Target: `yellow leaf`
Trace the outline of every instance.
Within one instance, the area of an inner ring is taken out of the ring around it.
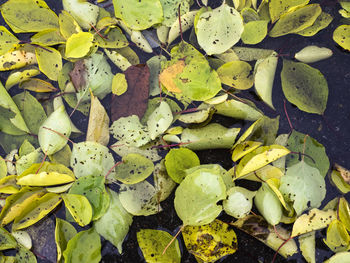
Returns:
[[[263,146],[258,148],[245,156],[236,167],[236,177],[238,178],[243,176],[251,172],[255,171],[272,162],[290,153],[288,149],[282,146],[278,145],[271,145],[269,146]]]
[[[119,96],[126,92],[128,87],[127,80],[126,82],[125,74],[121,73],[117,73],[113,78],[112,85],[112,93]]]
[[[20,186],[16,185],[16,175],[8,175],[10,176],[5,176],[5,177],[0,179],[0,193],[9,194],[13,194],[18,192],[19,191],[19,187]]]
[[[66,44],[65,55],[69,58],[80,58],[86,56],[89,52],[91,48],[93,45],[94,35],[88,32],[78,32],[80,33],[73,34],[68,38]]]
[[[174,80],[178,74],[182,73],[183,70],[185,66],[185,62],[183,60],[179,60],[174,64],[165,69],[160,73],[159,77],[159,81],[165,86],[168,91],[177,93],[181,93],[181,91],[176,85],[174,81]]]
[[[330,209],[331,210],[323,211],[315,208],[311,210],[308,213],[304,214],[297,218],[293,226],[292,233],[292,237],[296,237],[296,236],[327,227],[337,216],[335,211]]]
[[[52,92],[56,91],[56,88],[50,83],[40,79],[34,78],[27,80],[20,83],[19,86],[20,88],[25,89],[36,92]]]
[[[97,97],[94,97],[91,93],[91,107],[90,111],[88,127],[87,132],[86,141],[93,141],[101,144],[106,146],[108,143],[110,138],[109,133],[109,124],[110,120],[107,113],[106,113],[105,109],[100,102]]]
[[[17,230],[22,229],[34,224],[51,212],[54,208],[58,206],[63,199],[57,194],[53,193],[48,193],[43,196],[35,200],[23,210],[18,217],[16,217],[13,225],[11,230]]]
[[[232,160],[235,162],[244,156],[257,148],[263,144],[260,142],[250,141],[246,141],[237,145],[234,149],[232,153]]]
[[[60,52],[53,48],[49,47],[44,47],[46,48],[35,48],[35,51],[40,71],[45,74],[48,78],[52,80],[57,81],[57,78],[62,68],[62,57],[60,53]]]
[[[24,49],[17,49],[19,50],[10,51],[0,56],[0,71],[4,71],[22,68],[23,67],[29,65],[35,64],[37,62],[36,59],[34,52],[27,51]]]
[[[219,220],[215,220],[211,223],[206,225],[198,226],[186,226],[182,232],[185,244],[189,252],[199,258],[205,262],[214,262],[219,259],[227,255],[235,253],[238,247],[236,234],[232,228],[229,228],[229,225]]]
[[[92,209],[91,205],[86,197],[82,195],[74,194],[63,194],[62,197],[64,201],[66,207],[69,211],[73,217],[76,222],[81,226],[85,226],[90,223],[90,222],[92,218]]]

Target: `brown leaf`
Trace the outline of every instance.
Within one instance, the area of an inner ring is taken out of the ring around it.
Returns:
[[[80,91],[86,84],[87,73],[86,72],[85,62],[84,60],[80,60],[76,62],[75,61],[73,70],[69,73],[70,78],[76,90],[76,91]]]
[[[148,67],[145,63],[131,66],[124,72],[127,82],[128,86],[128,90],[120,96],[113,96],[111,102],[111,114],[112,122],[122,117],[126,117],[132,115],[137,115],[141,119],[145,112],[147,108],[149,92],[149,82],[150,72]]]
[[[350,171],[343,167],[337,164],[334,165],[335,168],[340,174],[343,178],[346,183],[350,184]]]

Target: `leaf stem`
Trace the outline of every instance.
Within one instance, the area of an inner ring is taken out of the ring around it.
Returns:
[[[182,225],[178,231],[172,239],[167,245],[164,249],[162,253],[163,256],[166,252],[166,251],[175,240],[180,233],[181,232],[182,232],[185,226],[186,225]]]
[[[286,107],[286,101],[284,98],[284,111],[288,121],[291,131],[295,130],[294,129],[294,128],[288,114]]]

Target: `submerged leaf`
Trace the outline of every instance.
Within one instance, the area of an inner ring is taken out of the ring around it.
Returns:
[[[311,113],[316,113],[322,115],[326,108],[328,97],[328,86],[327,82],[325,78],[320,71],[306,64],[285,60],[283,60],[283,68],[281,74],[282,88],[284,94],[289,101],[297,106],[301,110]]]

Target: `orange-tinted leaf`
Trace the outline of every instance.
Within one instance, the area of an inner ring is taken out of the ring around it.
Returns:
[[[161,83],[165,86],[168,91],[177,93],[181,93],[181,91],[176,85],[174,81],[176,75],[182,72],[185,66],[185,62],[183,60],[179,60],[174,64],[163,70],[159,76],[159,79]]]

